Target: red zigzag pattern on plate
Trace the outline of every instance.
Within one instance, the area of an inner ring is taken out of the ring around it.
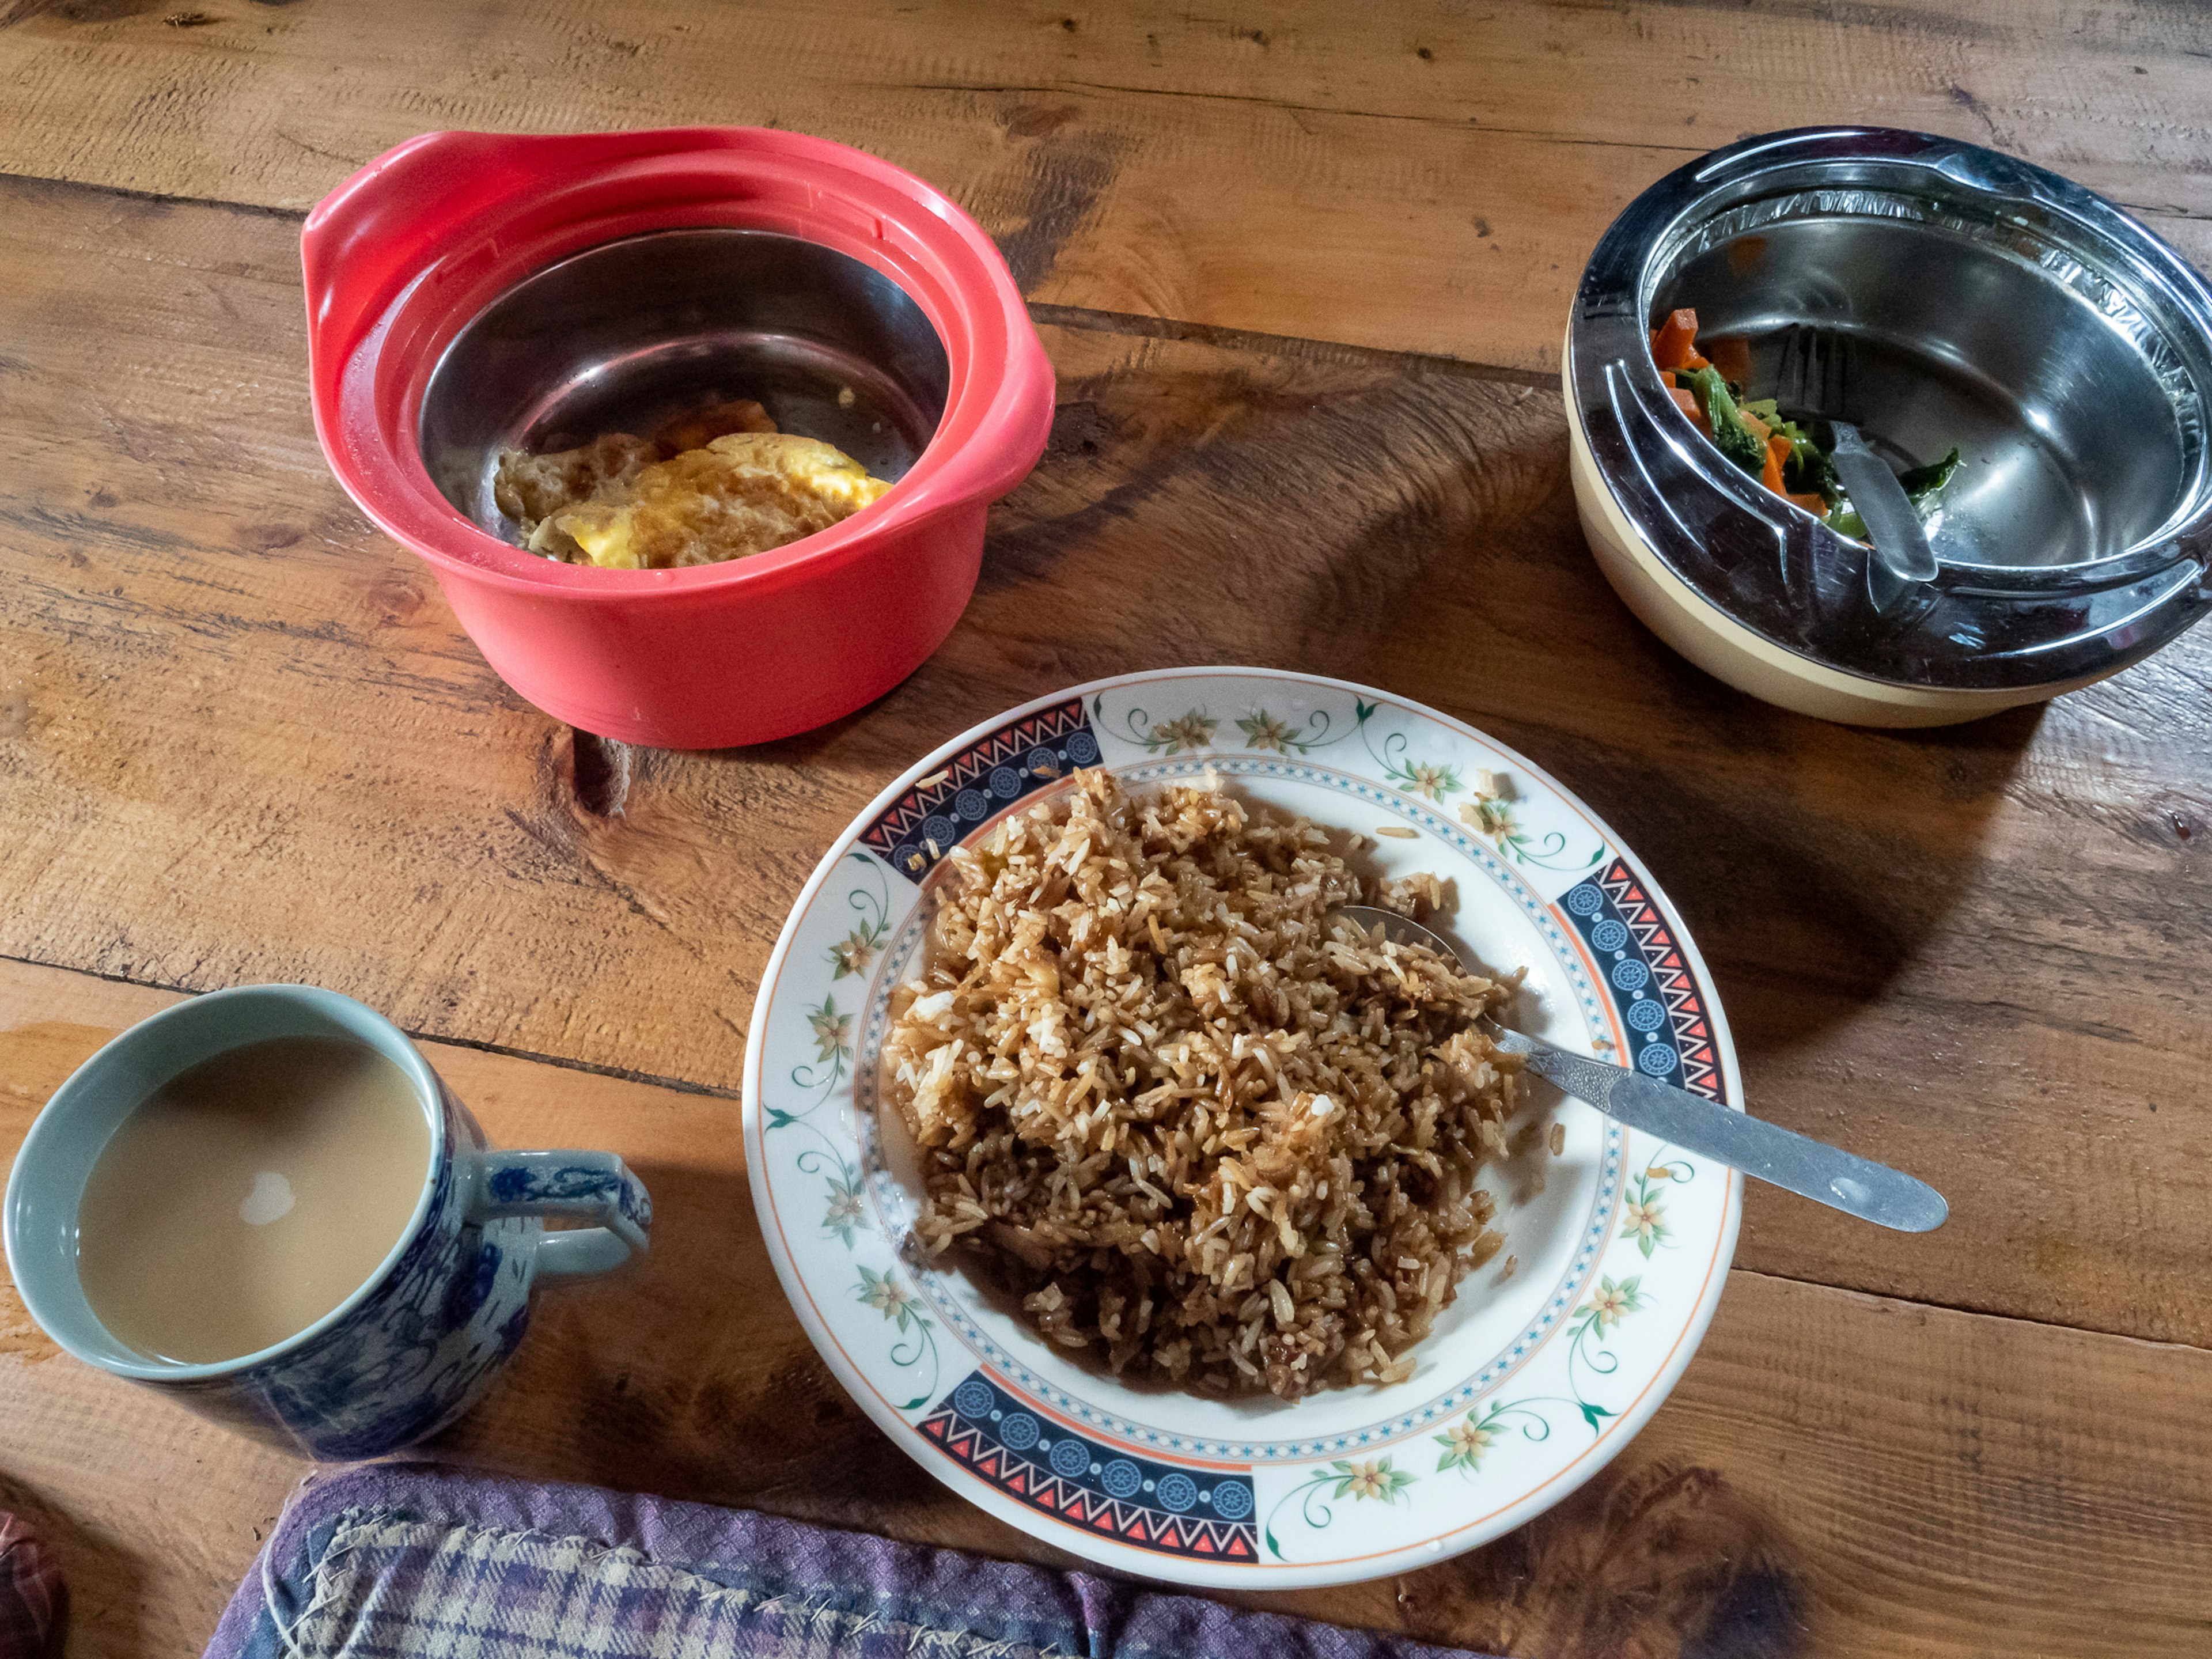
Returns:
[[[950,1454],[1006,1492],[1044,1512],[1129,1544],[1187,1556],[1249,1561],[1255,1559],[1256,1529],[1253,1527],[1164,1513],[1133,1503],[1124,1503],[1062,1479],[1054,1472],[997,1445],[949,1413],[925,1419],[919,1426]]]
[[[1595,880],[1619,911],[1653,975],[1654,989],[1667,1007],[1684,1073],[1684,1088],[1718,1102],[1725,1096],[1710,1019],[1677,944],[1667,925],[1624,861],[1617,861]]]
[[[919,845],[923,823],[931,815],[947,813],[953,798],[963,788],[981,788],[992,771],[1004,765],[1023,770],[1021,794],[1026,794],[1058,775],[1058,763],[1050,775],[1034,774],[1024,767],[1026,757],[1035,749],[1052,747],[1087,726],[1081,699],[1072,699],[1011,723],[987,735],[951,760],[929,786],[910,788],[863,830],[859,842],[896,866],[897,848]],[[993,799],[993,810],[1002,810],[1017,797]],[[901,872],[918,878],[921,870],[905,870]],[[925,863],[935,863],[936,858],[924,854]],[[939,855],[951,849],[940,847]]]

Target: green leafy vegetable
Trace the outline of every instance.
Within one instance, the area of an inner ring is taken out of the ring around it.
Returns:
[[[1899,474],[1899,482],[1915,507],[1925,517],[1960,465],[1960,451],[1954,446],[1942,460]],[[1838,532],[1863,541],[1869,536],[1863,520],[1839,492],[1829,496],[1832,508],[1826,522]]]
[[[1694,371],[1680,366],[1697,360],[1695,347],[1698,323],[1694,311],[1678,308],[1653,335],[1654,362],[1671,376],[1670,384],[1692,394],[1716,447],[1741,470],[1803,506],[1826,504],[1826,521],[1839,533],[1865,540],[1868,533],[1863,520],[1849,501],[1832,463],[1827,422],[1816,417],[1805,426],[1782,416],[1777,398],[1747,398],[1747,386],[1730,380],[1712,363]],[[1915,507],[1925,517],[1957,469],[1961,457],[1955,447],[1941,462],[1903,472],[1899,482]],[[1748,353],[1741,338],[1715,342],[1711,357],[1729,357],[1719,347],[1731,345],[1741,373],[1748,375]],[[1770,442],[1777,435],[1790,446],[1778,474],[1767,469]]]
[[[1960,451],[1954,446],[1944,459],[1939,462],[1911,469],[1899,475],[1899,483],[1917,507],[1926,508],[1932,498],[1943,489],[1956,471],[1960,460]]]
[[[1765,456],[1765,447],[1741,422],[1735,401],[1718,371],[1709,367],[1688,374],[1689,386],[1705,415],[1716,445],[1725,456],[1755,478],[1763,473]]]
[[[1811,438],[1802,435],[1792,428],[1793,452],[1784,470],[1786,489],[1794,493],[1819,494],[1832,509],[1843,496],[1840,483],[1829,456]]]

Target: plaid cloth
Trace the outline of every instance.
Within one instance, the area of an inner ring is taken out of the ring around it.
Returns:
[[[221,1621],[208,1659],[1449,1659],[1443,1650],[1378,1634],[1230,1609],[1200,1597],[1156,1593],[1080,1572],[1056,1572],[739,1512],[575,1486],[531,1486],[413,1464],[366,1466],[312,1486],[290,1507]]]
[[[58,1567],[27,1524],[10,1514],[0,1513],[0,1659],[39,1659],[48,1651],[61,1606],[63,1586]]]

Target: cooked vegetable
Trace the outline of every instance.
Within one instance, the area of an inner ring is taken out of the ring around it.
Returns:
[[[1705,347],[1705,354],[1713,367],[1729,382],[1739,386],[1747,386],[1750,377],[1750,343],[1747,337],[1739,335],[1717,337]]]
[[[1711,361],[1696,351],[1697,318],[1693,309],[1676,309],[1651,336],[1655,362],[1676,404],[1728,459],[1792,504],[1822,519],[1838,533],[1866,540],[1866,526],[1844,495],[1827,449],[1810,430],[1781,414],[1776,399],[1744,400],[1743,377],[1749,373],[1749,342],[1732,336],[1710,344]],[[1942,460],[1899,474],[1899,483],[1924,516],[1960,466],[1960,454],[1955,446]]]
[[[1961,452],[1954,446],[1942,461],[1911,469],[1899,475],[1899,483],[1917,507],[1923,507],[1946,486],[1960,464]]]
[[[1761,477],[1762,484],[1775,494],[1785,495],[1789,494],[1784,483],[1784,460],[1793,454],[1794,447],[1788,438],[1776,434],[1770,435],[1766,444],[1765,464]]]
[[[1692,368],[1701,363],[1693,344],[1698,325],[1694,310],[1682,309],[1672,313],[1660,329],[1653,333],[1654,362],[1662,369],[1669,370]]]
[[[1765,447],[1742,423],[1736,403],[1718,372],[1709,366],[1689,374],[1689,386],[1705,417],[1709,434],[1723,455],[1756,477],[1764,471]]]

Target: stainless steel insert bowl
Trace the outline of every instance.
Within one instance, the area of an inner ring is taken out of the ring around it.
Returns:
[[[835,249],[769,231],[709,228],[657,232],[602,244],[558,261],[517,284],[465,326],[443,353],[426,387],[421,421],[422,454],[432,478],[450,502],[491,533],[519,542],[518,528],[497,509],[490,488],[501,450],[567,448],[613,430],[647,435],[667,418],[718,401],[746,397],[761,402],[782,429],[834,444],[880,477],[897,481],[921,454],[945,409],[949,372],[945,349],[918,304],[890,279]]]
[[[1610,228],[1586,269],[1570,328],[1565,380],[1576,422],[1609,501],[1585,502],[1585,519],[1625,520],[1645,570],[1622,590],[1647,617],[1655,591],[1705,608],[1689,634],[1745,632],[1744,648],[1794,659],[1828,683],[1972,695],[1948,718],[2036,698],[2117,670],[2163,645],[2212,606],[2211,291],[2177,254],[2109,203],[2056,175],[1978,147],[1924,135],[1874,129],[1821,129],[1749,139],[1705,158],[1651,186]],[[1853,423],[1900,469],[1960,449],[1964,461],[1929,526],[1940,574],[1896,606],[1873,603],[1866,548],[1771,494],[1719,455],[1674,406],[1651,362],[1647,331],[1670,309],[1695,307],[1704,338],[1740,334],[1750,339],[1750,395]]]

